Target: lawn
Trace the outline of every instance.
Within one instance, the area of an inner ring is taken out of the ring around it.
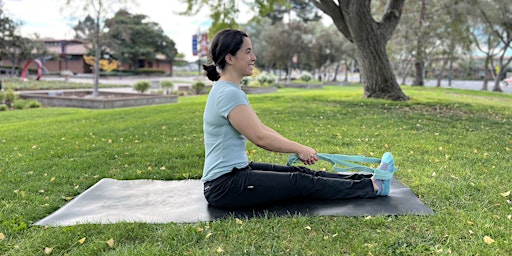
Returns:
[[[402,87],[411,100],[406,102],[363,99],[361,86],[327,86],[322,89],[280,89],[277,93],[262,95],[249,95],[251,103],[262,120],[288,138],[302,142],[324,153],[359,154],[378,157],[385,151],[393,152],[398,169],[395,177],[414,191],[423,202],[435,211],[434,216],[326,217],[308,217],[300,216],[241,219],[230,218],[223,220],[190,224],[154,224],[126,223],[106,225],[83,225],[67,227],[39,227],[32,224],[50,214],[103,178],[128,179],[153,179],[170,180],[200,178],[203,164],[202,113],[206,96],[181,97],[176,104],[121,109],[97,110],[62,108],[45,108],[0,112],[0,254],[5,255],[405,255],[512,255],[512,178],[510,174],[512,159],[512,96],[498,93],[432,88]],[[251,160],[285,163],[288,155],[268,152],[249,144],[248,151]],[[330,168],[321,162],[317,168]]]

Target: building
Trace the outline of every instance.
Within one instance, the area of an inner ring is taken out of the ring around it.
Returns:
[[[83,40],[77,39],[62,40],[45,38],[39,40],[43,41],[51,55],[48,56],[41,60],[43,64],[45,71],[51,74],[59,74],[63,71],[69,70],[75,74],[85,74],[92,73],[93,71],[92,67],[85,62],[83,56],[88,55],[91,51],[91,46]],[[172,75],[173,66],[171,61],[167,61],[163,55],[157,55],[156,60],[154,61],[149,61],[142,58],[138,61],[137,66],[133,67],[132,63],[122,63],[118,69],[123,70],[135,70],[141,68],[149,68],[162,70],[165,75]],[[12,64],[8,61],[0,61],[0,65],[7,66]],[[33,63],[28,67],[32,69],[37,69],[37,64]],[[22,66],[28,61],[23,61]]]

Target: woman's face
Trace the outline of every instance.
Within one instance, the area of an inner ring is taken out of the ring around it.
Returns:
[[[253,52],[251,40],[247,37],[244,37],[242,47],[238,51],[235,56],[232,56],[233,63],[232,64],[234,69],[242,76],[251,76],[253,73],[254,64],[257,59]]]

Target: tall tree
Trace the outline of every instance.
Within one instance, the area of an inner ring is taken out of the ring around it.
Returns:
[[[371,98],[380,98],[394,100],[406,100],[410,98],[404,94],[397,82],[390,63],[386,50],[386,46],[398,24],[401,16],[405,0],[387,0],[385,11],[378,21],[375,20],[371,11],[371,1],[353,0],[311,0],[313,4],[323,12],[332,18],[335,25],[338,29],[348,40],[354,44],[357,58],[364,80],[364,96]],[[213,13],[219,12],[228,13],[233,17],[237,14],[239,10],[234,3],[236,0],[221,0],[217,1],[197,0],[181,0],[188,4],[187,13],[193,13],[192,10],[198,10],[205,5],[208,4]],[[283,0],[258,0],[253,3],[254,8],[262,15],[273,11],[273,7],[276,2],[284,4]],[[230,10],[222,9],[227,6],[232,6]]]
[[[425,30],[426,16],[426,0],[419,0],[419,13],[418,17],[417,30],[416,30],[418,34],[416,42],[416,56],[414,65],[415,67],[415,77],[413,85],[424,86],[425,58],[425,42],[426,34]]]
[[[101,56],[101,49],[102,45],[101,36],[104,32],[104,22],[108,15],[110,15],[122,7],[126,7],[131,0],[65,0],[65,5],[62,10],[66,10],[71,17],[78,18],[90,15],[94,20],[94,29],[91,36],[89,38],[89,43],[93,46],[95,54],[94,77],[94,87],[92,96],[96,98],[99,94],[99,63]]]
[[[38,40],[38,36],[36,33],[36,41],[22,36],[18,32],[18,28],[23,24],[20,22],[16,22],[6,16],[3,10],[3,2],[0,0],[0,60],[7,59],[11,64],[11,76],[15,73],[16,67],[21,65],[21,61],[31,59],[42,58],[50,54],[44,44]]]
[[[277,3],[273,5],[273,11],[269,12],[264,16],[271,19],[273,24],[279,21],[283,21],[284,17],[288,14],[288,21],[290,21],[292,15],[296,16],[296,17],[304,22],[317,21],[321,19],[322,17],[320,13],[311,1],[307,0],[286,0],[286,3]]]
[[[174,41],[165,35],[163,30],[158,23],[147,21],[147,15],[137,14],[134,15],[125,10],[119,10],[113,17],[105,21],[105,27],[109,30],[105,35],[105,43],[108,48],[118,60],[125,62],[131,62],[133,68],[138,68],[138,61],[141,57],[153,62],[158,54],[164,55],[168,61],[172,62],[177,53]]]
[[[499,43],[497,49],[496,55],[498,58],[497,63],[494,62],[494,58],[490,58],[490,63],[496,70],[496,75],[495,77],[493,91],[502,92],[500,85],[500,79],[504,74],[508,66],[512,61],[512,57],[506,58],[506,54],[512,50],[512,8],[508,0],[476,0],[476,4],[483,22],[486,26],[492,37],[496,38]]]
[[[10,18],[5,15],[3,7],[3,2],[0,0],[0,60],[5,59],[9,59],[11,63],[11,75],[14,73],[15,67],[18,61],[18,54],[22,37],[17,33],[17,29],[20,24],[14,21]]]
[[[308,26],[314,26],[314,41],[313,46],[307,53],[308,62],[315,68],[318,69],[320,74],[324,73],[325,75],[327,69],[334,69],[334,73],[332,78],[332,82],[336,82],[339,68],[343,60],[345,60],[345,65],[354,58],[350,51],[353,50],[352,45],[345,39],[339,36],[339,31],[333,25],[326,27],[320,22],[316,22],[314,23],[308,23]],[[345,72],[345,82],[348,82],[347,72]]]
[[[276,23],[272,30],[264,39],[267,45],[272,45],[264,53],[263,57],[266,62],[275,63],[276,67],[286,70],[287,78],[287,82],[290,82],[292,68],[294,64],[292,59],[296,58],[297,63],[306,58],[306,55],[304,49],[311,48],[313,41],[311,29],[302,22],[297,20],[288,23],[280,22]]]
[[[313,2],[318,8],[331,17],[335,25],[338,29],[348,40],[354,44],[356,56],[363,77],[364,89],[364,96],[371,98],[380,98],[394,100],[406,100],[410,98],[405,95],[398,84],[386,51],[386,47],[387,43],[391,38],[400,20],[405,0],[388,0],[385,11],[377,22],[371,12],[371,1],[349,0],[341,0],[337,1],[329,0],[314,0]]]
[[[97,25],[94,19],[89,15],[87,15],[84,19],[79,21],[78,24],[73,27],[74,32],[75,30],[75,34],[74,38],[77,39],[85,40],[90,42],[93,40],[92,37],[97,26]]]

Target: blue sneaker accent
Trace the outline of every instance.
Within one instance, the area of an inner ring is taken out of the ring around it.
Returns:
[[[378,188],[377,194],[375,195],[385,197],[383,196],[388,196],[390,191],[390,179],[386,180],[375,180],[377,184]]]
[[[394,165],[394,160],[392,154],[389,152],[385,152],[382,157],[381,160],[381,162],[378,168],[379,169],[389,172],[393,172],[397,170],[396,169]]]
[[[381,162],[377,170],[381,170],[383,172],[375,172],[373,177],[375,180],[378,187],[377,196],[387,196],[390,191],[390,184],[393,174],[398,169],[394,165],[394,160],[392,154],[389,152],[385,152],[382,157]]]

